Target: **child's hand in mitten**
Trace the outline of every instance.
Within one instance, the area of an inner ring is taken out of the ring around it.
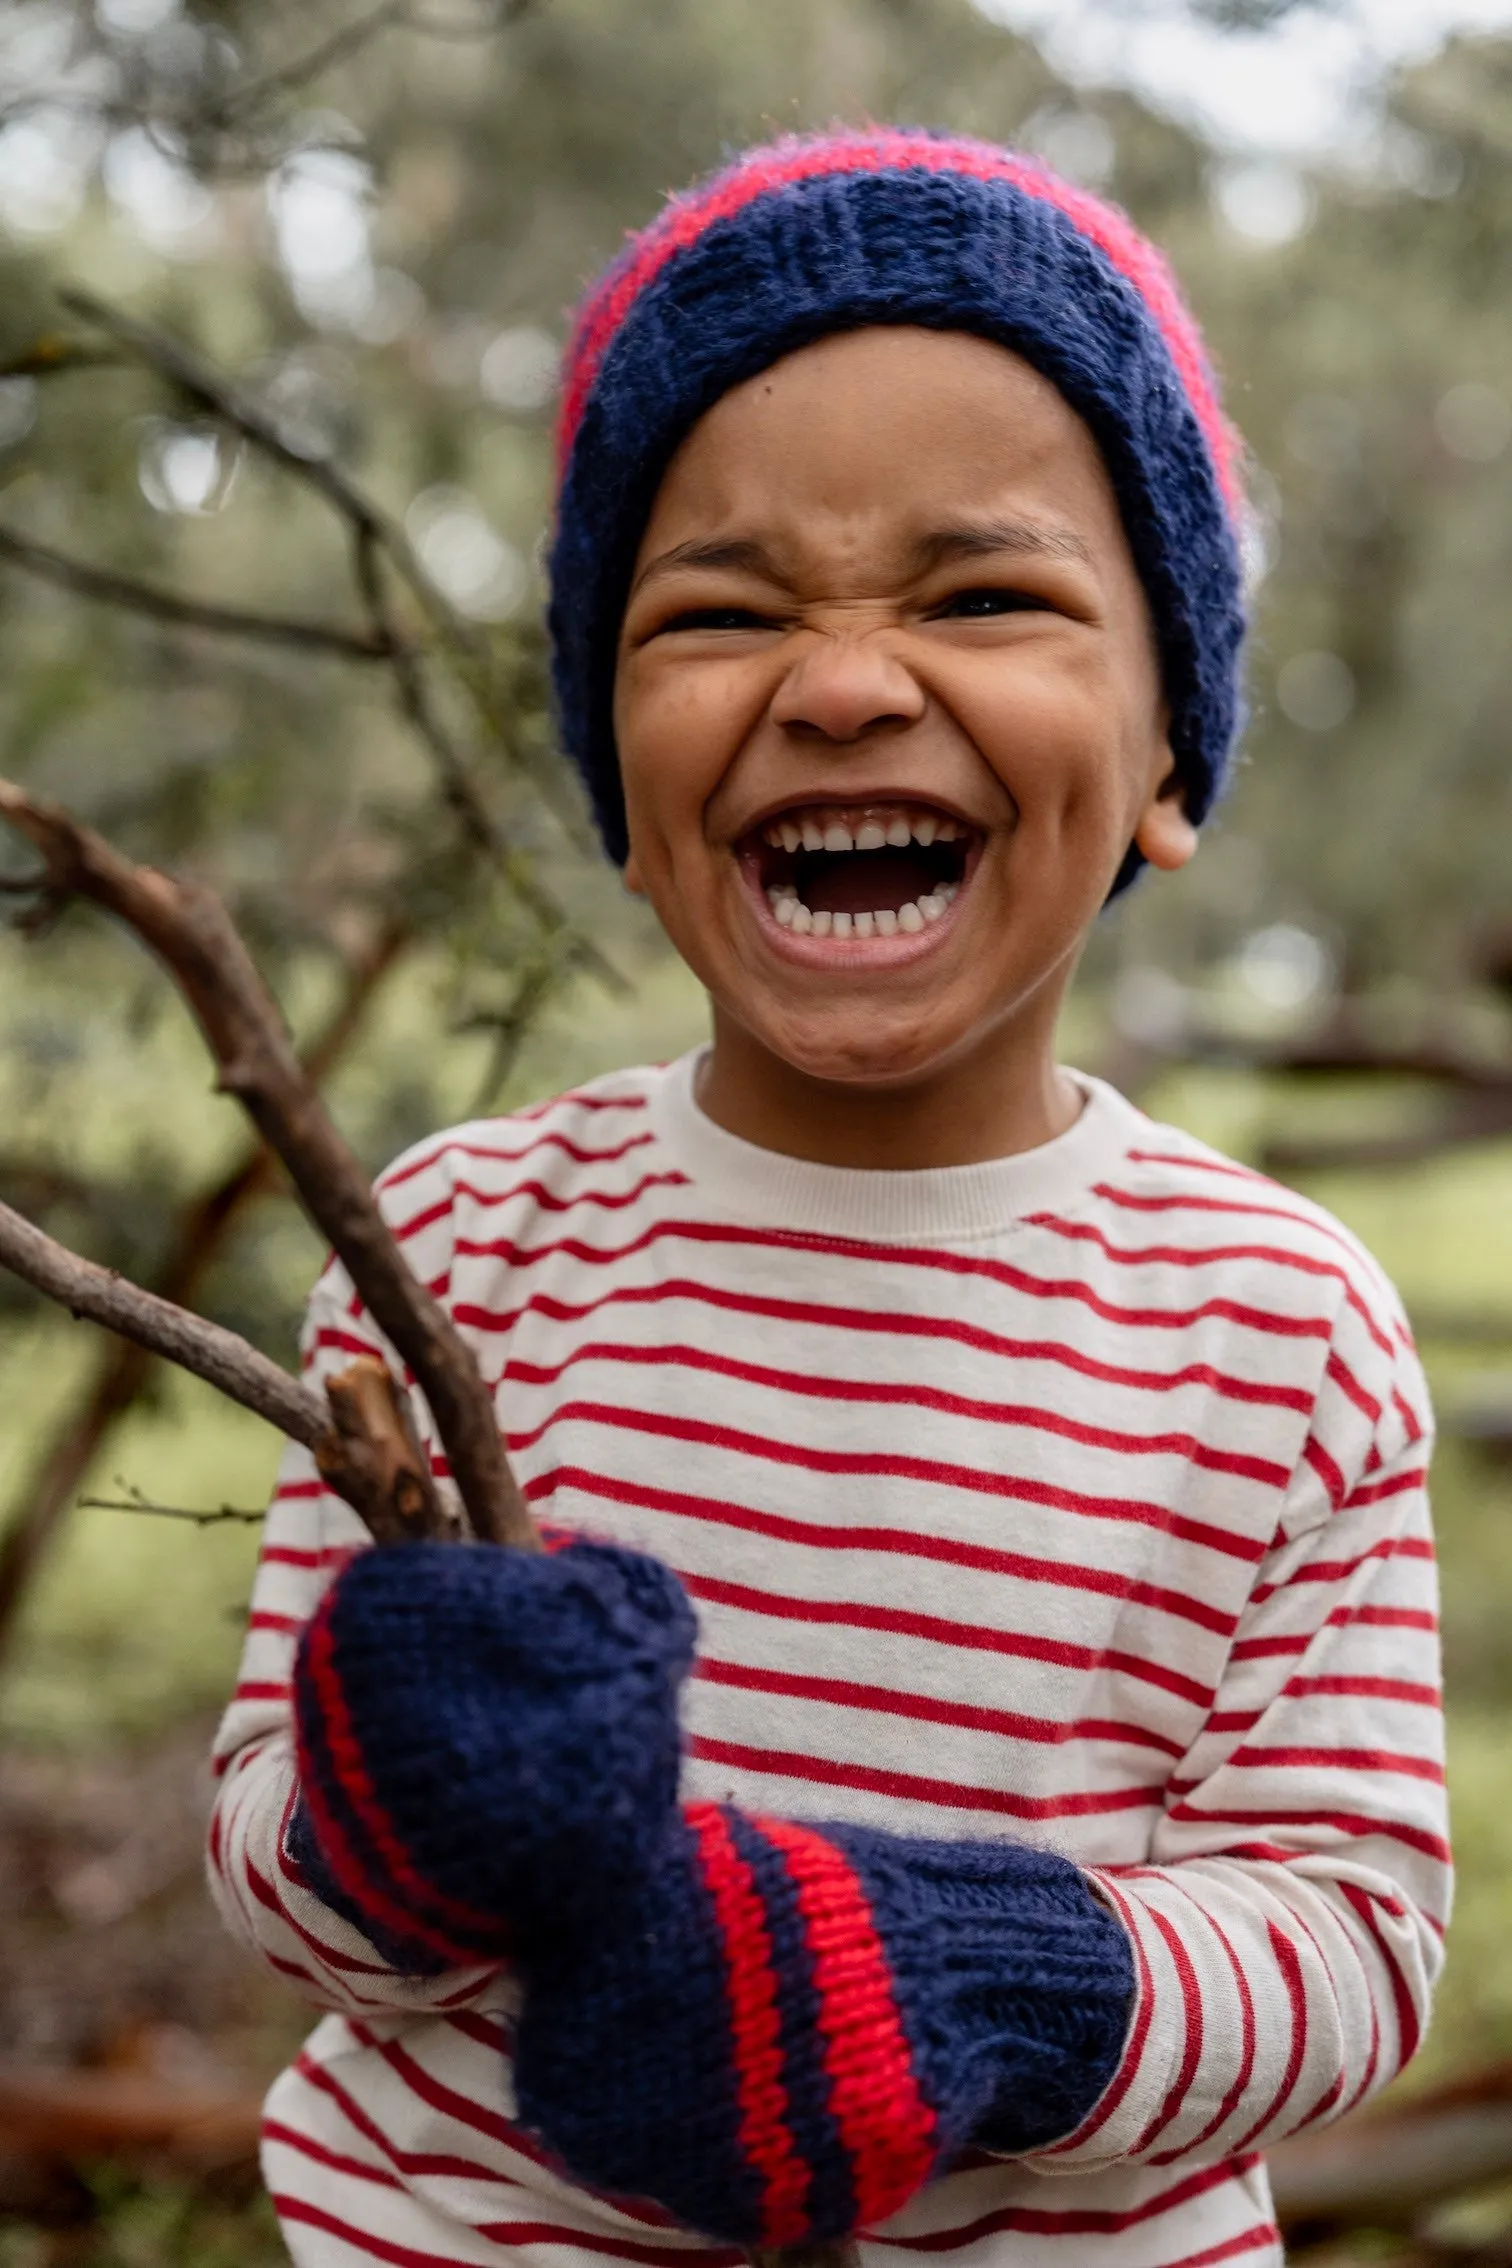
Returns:
[[[644,1875],[675,1821],[679,1754],[678,1691],[693,1656],[694,1618],[677,1578],[657,1561],[624,1548],[575,1541],[545,1556],[456,1544],[415,1543],[365,1549],[343,1568],[302,1637],[293,1681],[300,1797],[288,1834],[290,1854],[322,1895],[400,1966],[423,1972],[470,1959],[496,1957],[545,1928],[582,1932]]]
[[[930,1842],[845,1826],[807,1827],[701,1804],[687,1807],[650,1880],[584,1938],[549,1940],[528,1954],[514,2062],[519,2113],[574,2176],[599,2191],[652,2198],[681,2222],[709,2236],[752,2247],[831,2238],[881,2222],[972,2140],[1010,2155],[1047,2144],[1077,2127],[1118,2065],[1134,1991],[1130,1941],[1070,1861],[1017,1845]]]

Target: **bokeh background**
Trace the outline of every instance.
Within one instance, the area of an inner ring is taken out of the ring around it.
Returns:
[[[697,1039],[698,992],[595,854],[553,752],[538,628],[557,353],[576,292],[662,195],[752,136],[840,119],[934,123],[1021,145],[1124,204],[1172,255],[1200,314],[1252,453],[1253,719],[1238,785],[1187,873],[1143,885],[1092,941],[1069,1020],[1065,1051],[1166,1115],[1308,1190],[1364,1235],[1402,1285],[1436,1386],[1452,1768],[1463,1884],[1439,2022],[1406,2089],[1479,2105],[1503,2136],[1461,2181],[1333,2231],[1315,2259],[1512,2260],[1512,1000],[1512,0],[1161,0],[351,0],[0,0],[0,769],[66,802],[135,853],[199,873],[225,893],[372,1168],[426,1130]],[[198,1885],[203,1749],[240,1640],[274,1439],[202,1388],[131,1361],[0,1275],[0,2268],[262,2268],[282,2257],[246,2164],[251,2106],[304,2020],[221,1939]],[[105,922],[37,907],[21,847],[0,844],[0,952],[0,1195],[91,1255],[176,1291],[288,1362],[318,1245],[222,1098],[167,983]]]

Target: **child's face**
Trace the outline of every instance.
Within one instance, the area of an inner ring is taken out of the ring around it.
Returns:
[[[1174,785],[1151,621],[1104,464],[1089,432],[1056,389],[1014,354],[975,337],[898,327],[836,335],[798,352],[723,397],[687,437],[661,485],[641,547],[619,647],[615,713],[631,838],[630,886],[645,890],[677,948],[747,1038],[808,1077],[861,1085],[917,1082],[1026,1022],[1044,1027],[1131,841],[1159,866],[1179,866],[1196,843]]]

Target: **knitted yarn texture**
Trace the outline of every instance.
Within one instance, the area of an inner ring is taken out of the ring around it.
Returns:
[[[629,847],[611,714],[616,647],[635,557],[663,473],[684,436],[723,393],[825,334],[883,324],[972,332],[1014,350],[1057,386],[1100,444],[1155,625],[1170,712],[1172,747],[1192,820],[1204,818],[1226,783],[1241,716],[1240,444],[1223,417],[1199,332],[1163,259],[1121,213],[1025,159],[983,143],[917,131],[792,137],[756,150],[670,204],[627,248],[583,304],[567,354],[550,611],[555,685],[565,743],[585,782],[608,853],[622,863]],[[1142,863],[1132,851],[1118,886]]]
[[[546,1946],[530,1964],[514,2053],[519,2113],[581,2182],[611,2194],[649,2196],[689,2227],[749,2247],[835,2238],[883,2222],[971,2142],[1016,2155],[1073,2132],[1116,2073],[1134,1995],[1131,1944],[1068,1860],[1015,1844],[925,1842],[849,1826],[796,1824],[716,1806],[688,1806],[683,1829],[636,1901],[587,1944]]]
[[[340,1573],[301,1642],[294,1684],[301,1795],[289,1832],[290,1854],[319,1892],[391,1958],[419,1971],[511,1951],[526,1984],[514,2061],[519,2113],[575,2178],[607,2192],[650,2197],[691,2228],[747,2246],[838,2235],[885,2218],[972,2139],[1007,2153],[1032,2149],[1075,2128],[1117,2068],[1134,1990],[1128,1938],[1068,1860],[1018,1845],[937,1842],[677,1804],[678,1689],[692,1662],[693,1617],[677,1579],[655,1561],[621,1548],[575,1542],[541,1558],[478,1547],[406,1545],[361,1552]]]
[[[693,1657],[694,1617],[679,1581],[657,1561],[619,1547],[581,1541],[545,1556],[472,1545],[419,1543],[362,1551],[344,1568],[302,1636],[294,1682],[300,1797],[287,1839],[290,1854],[391,1961],[418,1974],[501,1953],[535,1933],[591,1931],[629,1883],[643,1881],[675,1810],[680,1748],[676,1695]]]

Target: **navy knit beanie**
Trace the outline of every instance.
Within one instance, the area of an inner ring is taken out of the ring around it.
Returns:
[[[582,304],[566,360],[550,617],[555,685],[565,746],[584,779],[609,856],[623,864],[629,843],[611,712],[617,640],[636,555],[662,475],[684,436],[720,396],[792,351],[827,334],[873,325],[912,325],[974,333],[1012,349],[1053,382],[1092,431],[1107,464],[1157,632],[1175,756],[1190,818],[1200,823],[1225,785],[1241,717],[1240,662],[1244,620],[1237,533],[1243,508],[1238,438],[1224,420],[1200,335],[1164,260],[1121,213],[1027,160],[990,145],[915,130],[791,137],[754,151],[668,205],[626,248]],[[1117,887],[1142,863],[1132,849]]]

